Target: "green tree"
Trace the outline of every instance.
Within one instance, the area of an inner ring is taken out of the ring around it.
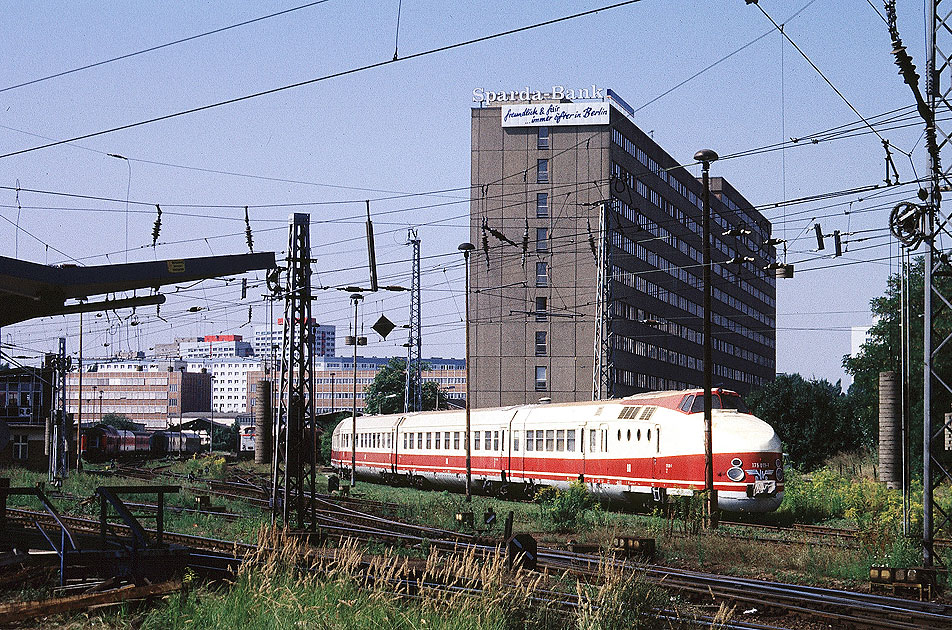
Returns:
[[[832,384],[824,379],[808,381],[798,374],[782,374],[766,386],[749,394],[746,399],[753,413],[772,425],[777,432],[791,461],[809,470],[815,468],[828,458],[840,452],[856,450],[866,446],[869,442],[868,431],[856,422],[851,413],[847,399],[843,393],[839,382]]]
[[[879,373],[883,371],[900,371],[900,326],[901,284],[900,277],[898,273],[888,279],[886,293],[870,301],[875,322],[869,332],[869,338],[856,355],[843,357],[843,366],[855,379],[849,391],[850,403],[860,423],[868,428],[874,440],[878,423],[878,387]],[[924,261],[919,257],[911,266],[909,273],[910,319],[910,378],[908,383],[910,456],[915,466],[921,466],[922,439],[923,329],[923,303]],[[933,349],[952,333],[952,313],[942,305],[940,298],[933,295]],[[952,409],[952,394],[933,379],[933,426],[938,427],[943,420],[942,411]],[[933,367],[945,383],[952,384],[952,352],[947,348],[935,354]],[[952,275],[946,269],[935,276],[935,283],[943,296],[952,297]]]
[[[404,408],[406,373],[406,359],[394,357],[379,371],[370,385],[365,389],[366,395],[365,413],[373,415],[378,414],[386,414],[402,412]],[[448,399],[444,390],[440,389],[436,382],[425,382],[423,388],[422,404],[424,410],[435,410],[439,399],[439,409],[448,409]],[[428,369],[425,364],[422,369]]]
[[[135,422],[123,414],[111,413],[105,413],[97,424],[104,425],[110,425],[116,428],[116,429],[132,431],[141,430],[142,425]]]

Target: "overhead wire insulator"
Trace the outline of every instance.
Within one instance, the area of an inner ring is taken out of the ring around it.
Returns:
[[[529,228],[528,219],[526,219],[525,228],[523,236],[522,245],[522,266],[524,269],[528,261],[529,235]]]
[[[842,249],[841,234],[839,230],[835,230],[833,233],[834,243],[834,257],[838,257],[842,256]]]
[[[152,245],[154,249],[157,244],[158,239],[160,235],[162,223],[161,219],[162,211],[159,204],[155,204],[157,211],[157,215],[153,226],[152,233],[153,241]]]
[[[481,241],[482,247],[485,257],[488,271],[490,265],[489,246],[487,232],[487,218],[483,216],[481,228],[482,234]]]
[[[824,238],[821,227],[820,223],[815,223],[814,228],[817,241],[817,250],[820,251],[825,249]]]
[[[253,253],[253,239],[249,216],[249,210],[247,205],[244,209],[245,211],[244,219],[245,221],[245,229],[246,241],[250,252]]]
[[[591,228],[590,219],[587,219],[588,240],[593,256],[597,262],[598,259],[598,254],[596,242]]]

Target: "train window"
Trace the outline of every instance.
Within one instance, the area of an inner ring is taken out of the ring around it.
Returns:
[[[617,432],[617,440],[620,441],[621,439],[621,432],[620,428]]]
[[[556,430],[556,451],[562,452],[565,448],[565,442],[564,438],[565,430]]]
[[[535,440],[535,451],[544,451],[544,436],[542,430],[536,430],[535,435],[536,435]]]
[[[474,433],[473,450],[480,450],[480,431],[475,431]]]
[[[554,430],[545,430],[545,451],[554,451],[555,445]]]
[[[393,445],[393,438],[392,434],[387,434],[387,447],[388,449],[392,449]]]
[[[484,449],[488,451],[492,449],[492,437],[490,431],[485,431],[485,438]]]
[[[743,400],[738,394],[721,392],[720,396],[722,404],[722,408],[727,409],[731,409],[739,411],[741,413],[749,414],[750,412]]]
[[[608,430],[601,430],[601,440],[602,452],[608,452]]]
[[[566,451],[571,452],[575,452],[576,448],[576,431],[573,429],[566,431]]]
[[[685,412],[690,412],[695,396],[693,395],[687,395],[683,400],[679,406],[679,409]]]
[[[528,451],[534,451],[534,434],[535,432],[531,430],[526,430],[526,444],[525,449]]]
[[[409,449],[414,449],[414,435],[411,431],[411,433],[409,433]]]
[[[438,450],[440,449],[441,441],[441,435],[440,431],[435,433],[434,448]]]
[[[499,432],[494,430],[493,435],[493,450],[498,452],[499,448]]]
[[[417,447],[418,449],[422,449],[424,444],[423,437],[423,432],[418,432],[417,435]]]
[[[641,439],[641,429],[638,429],[637,432],[636,438],[639,442]]]
[[[647,439],[650,443],[651,439],[651,429],[648,429],[647,432]]]
[[[627,431],[627,441],[630,441],[631,439],[631,431],[629,428]]]
[[[511,435],[512,435],[512,447],[513,451],[519,451],[519,430],[514,430]]]
[[[426,449],[430,449],[431,447],[432,437],[432,433],[430,432],[426,432]]]
[[[596,443],[597,429],[590,429],[590,437],[589,448],[590,452],[595,452],[596,447]]]
[[[690,413],[700,413],[704,412],[704,396],[696,396],[692,404]],[[712,409],[721,409],[721,400],[716,394],[712,394]]]
[[[450,448],[450,432],[446,431],[448,432],[444,432],[444,449],[449,450]]]
[[[408,440],[407,435],[405,432],[403,435],[403,448],[405,451],[408,447],[407,448]]]
[[[459,450],[460,446],[460,432],[456,431],[453,435],[453,447],[455,450]]]

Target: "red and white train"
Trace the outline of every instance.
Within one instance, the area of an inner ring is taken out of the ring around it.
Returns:
[[[538,404],[471,410],[471,471],[473,487],[503,495],[543,485],[565,488],[579,479],[598,497],[632,503],[663,502],[674,496],[690,496],[704,488],[703,390],[649,392],[615,400],[554,404]],[[358,417],[356,441],[356,472],[359,478],[394,483],[427,484],[459,488],[466,485],[465,411],[454,410]],[[767,512],[777,509],[782,501],[784,474],[781,443],[772,426],[750,414],[738,393],[716,388],[713,393],[712,431],[714,482],[720,510],[740,512]],[[353,435],[349,418],[335,428],[332,440],[332,465],[346,475],[351,470]]]

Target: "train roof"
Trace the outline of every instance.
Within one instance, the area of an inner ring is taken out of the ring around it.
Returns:
[[[556,403],[548,402],[539,402],[526,404],[472,409],[472,413],[484,414],[498,412],[513,411],[524,408],[541,408],[545,407],[560,408],[598,405],[602,406],[611,405],[629,406],[638,405],[648,405],[676,409],[686,395],[703,395],[703,387],[679,390],[665,390],[640,393],[625,397],[592,401],[577,401]],[[364,429],[376,427],[379,422],[380,427],[390,426],[393,417],[404,417],[408,420],[415,418],[425,419],[466,413],[464,409],[452,409],[448,410],[429,411],[359,416],[359,422]],[[718,394],[722,393],[738,395],[734,391],[721,388],[713,388],[713,393]],[[338,424],[339,428],[346,431],[350,426],[350,419],[346,418]]]

